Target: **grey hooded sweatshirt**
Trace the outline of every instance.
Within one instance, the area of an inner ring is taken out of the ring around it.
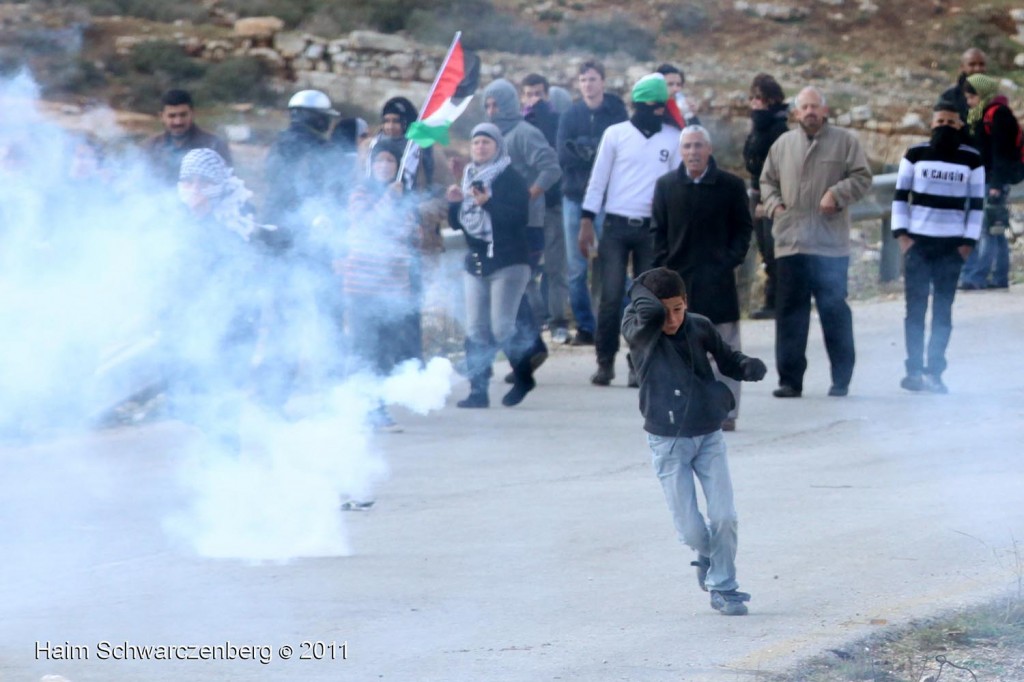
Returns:
[[[528,187],[537,186],[546,191],[558,181],[562,174],[557,155],[540,130],[525,121],[521,113],[518,93],[514,85],[505,79],[498,79],[485,87],[483,101],[493,97],[497,106],[497,113],[489,120],[498,126],[504,136],[513,169],[524,179]],[[528,227],[543,227],[545,219],[545,198],[542,194],[530,202]]]

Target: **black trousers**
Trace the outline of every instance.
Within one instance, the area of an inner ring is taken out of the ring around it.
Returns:
[[[849,258],[798,254],[776,258],[776,361],[780,384],[802,390],[804,374],[807,368],[806,351],[809,330],[812,296],[818,311],[827,353],[830,361],[832,385],[846,388],[851,381],[855,360],[852,314],[847,302]]]
[[[952,329],[951,310],[963,261],[957,250],[953,248],[939,252],[928,252],[917,246],[912,246],[905,255],[904,274],[906,313],[904,329],[907,356],[905,365],[908,374],[923,373],[941,376],[947,365],[945,355]],[[932,301],[931,333],[927,344],[927,358],[925,358],[925,321],[930,293]]]
[[[756,243],[764,265],[766,279],[764,292],[765,296],[764,308],[770,310],[775,308],[776,290],[776,261],[774,251],[774,240],[772,234],[773,220],[769,218],[754,219]]]
[[[632,257],[632,273],[634,277],[651,268],[653,260],[653,241],[650,234],[650,219],[628,219],[608,213],[605,218],[598,250],[598,257],[600,276],[600,297],[595,344],[598,363],[608,363],[613,361],[619,349],[626,282],[627,267]]]

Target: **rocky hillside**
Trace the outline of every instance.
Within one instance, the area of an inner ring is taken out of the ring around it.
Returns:
[[[631,4],[628,14],[605,0],[494,0],[459,0],[448,5],[479,9],[474,14],[409,12],[402,34],[345,28],[335,14],[245,16],[235,7],[292,9],[302,3],[278,2],[229,3],[225,0],[179,4],[193,13],[170,22],[89,12],[79,3],[0,4],[0,68],[9,70],[27,59],[44,86],[45,96],[85,107],[109,103],[119,108],[151,112],[161,89],[184,84],[223,122],[245,123],[237,130],[256,129],[280,107],[283,97],[298,88],[315,87],[326,90],[345,112],[371,114],[387,97],[401,93],[421,101],[437,69],[452,27],[463,29],[466,44],[482,53],[484,81],[501,75],[515,79],[531,71],[543,72],[555,83],[570,87],[578,62],[595,53],[607,64],[610,88],[623,92],[631,82],[663,60],[678,64],[687,72],[687,91],[704,119],[723,126],[736,119],[730,138],[739,138],[746,123],[745,92],[750,79],[760,70],[774,74],[791,94],[804,84],[815,83],[827,92],[837,122],[863,129],[877,162],[893,162],[906,144],[903,135],[922,135],[930,106],[955,75],[959,56],[965,46],[979,45],[990,54],[990,71],[1000,75],[1019,112],[1024,110],[1017,64],[1024,64],[1024,46],[1018,42],[1024,12],[1005,2],[982,4],[944,0],[855,0],[699,1],[645,0]]]

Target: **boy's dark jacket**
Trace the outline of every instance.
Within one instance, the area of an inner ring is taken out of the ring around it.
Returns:
[[[645,419],[644,429],[651,434],[668,437],[695,437],[716,431],[736,403],[732,393],[723,383],[716,381],[707,357],[708,352],[714,357],[721,373],[737,380],[743,380],[742,364],[748,356],[729,348],[708,318],[686,311],[683,323],[675,335],[669,336],[662,331],[666,313],[664,305],[652,292],[638,282],[634,282],[630,292],[631,301],[625,311],[621,331],[629,344],[632,360],[640,383],[639,396],[640,410]]]

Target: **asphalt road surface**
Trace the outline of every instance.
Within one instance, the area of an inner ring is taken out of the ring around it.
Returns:
[[[493,385],[491,410],[457,410],[467,384],[457,379],[445,410],[422,416],[395,410],[406,431],[372,440],[391,470],[367,513],[339,513],[350,549],[349,555],[261,562],[201,557],[166,533],[166,519],[189,505],[191,492],[181,485],[181,443],[195,434],[180,423],[164,422],[0,448],[0,681],[15,682],[57,673],[75,682],[251,680],[542,681],[742,681],[883,628],[1013,589],[1024,570],[1013,557],[1024,537],[1024,291],[960,295],[955,306],[947,396],[909,394],[897,386],[903,372],[902,299],[854,305],[858,362],[849,398],[827,398],[828,372],[818,326],[813,322],[804,398],[774,399],[773,323],[743,322],[744,351],[765,359],[771,369],[765,382],[744,385],[737,433],[726,434],[740,520],[739,580],[753,596],[748,617],[727,618],[712,610],[693,577],[692,552],[678,543],[649,461],[633,390],[626,388],[623,357],[613,386],[601,390],[587,383],[594,364],[592,349],[558,349],[538,374],[538,388],[516,409],[500,407],[501,385]],[[186,660],[137,660],[146,648]]]

